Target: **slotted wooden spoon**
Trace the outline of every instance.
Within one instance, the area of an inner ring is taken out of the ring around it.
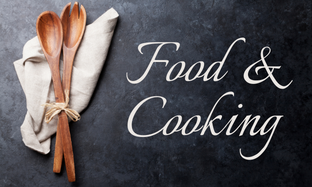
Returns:
[[[64,92],[66,91],[69,93],[70,92],[71,78],[72,71],[74,58],[84,33],[86,24],[86,13],[85,8],[81,5],[79,13],[79,6],[76,1],[70,14],[71,3],[68,3],[64,8],[61,14],[61,20],[63,28],[63,80],[62,80]],[[60,126],[62,126],[58,124],[58,129],[57,129],[55,149],[54,162],[53,171],[58,174],[61,170],[63,154],[62,143],[62,139],[60,135]]]
[[[55,99],[57,103],[64,103],[64,96],[61,81],[59,67],[59,63],[60,55],[62,47],[63,39],[63,33],[62,24],[60,19],[55,12],[47,11],[40,14],[37,20],[36,29],[38,37],[41,47],[48,62],[49,66],[51,70],[53,85],[54,87]],[[60,125],[62,144],[63,148],[68,179],[71,182],[75,181],[75,171],[73,154],[71,138],[69,128],[68,121],[66,113],[63,110],[58,116]]]

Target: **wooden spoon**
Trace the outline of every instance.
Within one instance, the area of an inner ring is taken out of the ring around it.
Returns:
[[[79,6],[76,1],[70,14],[71,3],[68,3],[64,8],[61,14],[61,20],[63,28],[63,81],[63,89],[69,93],[70,93],[71,77],[73,65],[74,58],[84,33],[86,24],[86,13],[85,8],[81,5],[79,13]],[[53,171],[57,173],[61,171],[62,160],[63,156],[63,152],[61,138],[59,134],[60,130],[60,126],[59,124],[57,129],[55,149],[54,162]]]
[[[54,89],[55,95],[55,99],[57,103],[64,103],[64,96],[61,81],[59,67],[59,63],[60,55],[62,47],[63,39],[63,33],[61,21],[55,12],[47,11],[40,14],[37,20],[36,28],[38,37],[41,47],[48,62],[51,71]],[[68,179],[71,182],[75,181],[75,171],[73,154],[72,145],[69,128],[68,121],[66,113],[63,110],[58,116],[60,125],[62,141],[63,148]]]

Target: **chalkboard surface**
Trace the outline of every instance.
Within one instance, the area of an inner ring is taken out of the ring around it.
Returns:
[[[312,186],[311,161],[312,145],[312,118],[311,5],[311,0],[238,1],[240,0],[221,1],[217,0],[167,1],[112,0],[102,1],[81,0],[88,14],[87,24],[91,23],[104,12],[112,7],[120,14],[107,59],[89,106],[81,115],[81,120],[70,125],[75,158],[77,182],[70,184],[67,180],[65,168],[59,175],[52,172],[55,136],[52,140],[51,151],[48,155],[42,155],[27,148],[23,144],[19,129],[26,113],[26,100],[13,66],[12,62],[22,57],[23,44],[36,35],[35,23],[38,16],[43,11],[50,10],[59,14],[67,2],[35,1],[2,1],[0,9],[0,35],[1,39],[0,98],[0,186],[183,186]]]

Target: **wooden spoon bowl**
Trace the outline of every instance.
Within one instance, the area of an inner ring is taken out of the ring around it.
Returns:
[[[60,17],[63,25],[64,39],[64,45],[68,48],[72,48],[79,44],[83,36],[86,24],[86,13],[85,9],[83,5],[81,5],[79,13],[79,6],[77,2],[76,1],[70,14],[71,3],[68,3],[64,8]]]
[[[55,95],[57,102],[64,102],[64,98],[59,71],[59,60],[62,47],[63,39],[63,33],[61,21],[55,12],[47,11],[40,14],[37,20],[36,28],[39,41],[45,56],[49,64],[51,70],[53,83],[55,88]]]
[[[42,48],[45,53],[50,56],[54,56],[60,53],[62,46],[63,37],[62,30],[62,26],[60,21],[57,15],[53,12],[48,11],[41,14],[40,13],[37,23],[36,27],[40,43],[43,47],[44,48]]]
[[[77,2],[76,1],[71,12],[70,14],[71,3],[68,3],[64,8],[61,14],[61,20],[63,28],[63,58],[64,62],[63,77],[63,86],[64,90],[70,91],[71,77],[74,58],[85,31],[87,14],[86,16],[86,13],[85,8],[81,4],[80,11],[79,13],[79,6]]]

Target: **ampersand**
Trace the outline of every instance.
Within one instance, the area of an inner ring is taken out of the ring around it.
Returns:
[[[262,48],[261,53],[260,52],[261,59],[257,61],[251,65],[245,70],[244,74],[244,78],[247,83],[252,84],[258,84],[264,81],[269,77],[274,84],[274,85],[280,89],[285,89],[291,84],[293,80],[291,80],[288,84],[284,86],[278,83],[273,74],[273,72],[275,69],[279,69],[282,67],[280,66],[268,66],[267,61],[266,63],[265,59],[271,52],[271,51],[270,47],[266,46],[267,47]],[[264,68],[266,71],[268,75],[265,78],[257,80],[251,79],[249,76],[249,72],[257,63],[262,62],[263,64],[263,66],[259,66],[255,68],[255,71],[258,76],[258,74],[259,70]],[[264,57],[264,53],[263,55],[265,49],[267,49],[269,50],[267,54]]]

